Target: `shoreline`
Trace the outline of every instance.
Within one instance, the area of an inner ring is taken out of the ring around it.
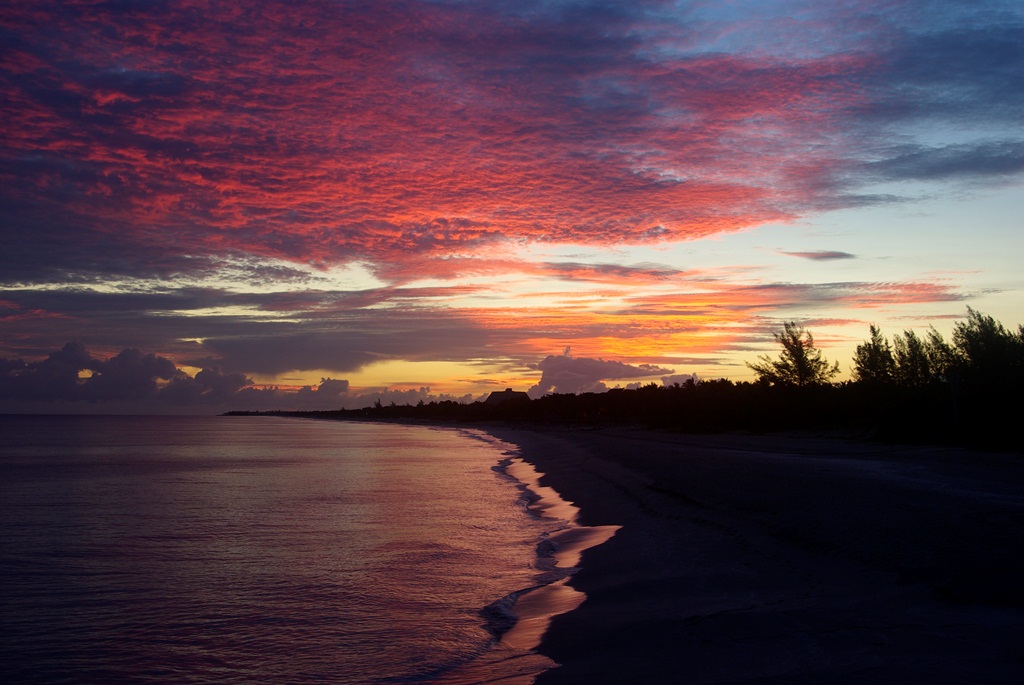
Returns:
[[[520,457],[541,472],[540,482],[580,508],[579,521],[583,526],[623,526],[608,542],[583,551],[579,570],[565,582],[587,597],[578,608],[554,617],[535,651],[561,665],[537,676],[537,685],[632,682],[697,684],[755,682],[848,683],[967,682],[1016,683],[1024,677],[1024,561],[1024,465],[1020,457],[947,448],[889,446],[826,438],[736,435],[678,435],[631,429],[577,431],[555,428],[513,428],[490,425],[482,430],[520,448]]]
[[[578,571],[583,552],[606,542],[615,535],[620,527],[611,525],[587,526],[579,524],[579,508],[562,497],[555,489],[541,484],[544,475],[531,464],[518,456],[511,459],[504,469],[506,474],[520,483],[525,490],[533,495],[526,508],[536,517],[568,522],[568,527],[552,530],[537,546],[538,585],[519,592],[511,609],[517,621],[498,638],[501,646],[528,651],[535,651],[553,619],[557,616],[574,610],[586,599],[583,593],[573,588],[568,580]]]
[[[510,685],[531,685],[539,675],[560,665],[536,649],[554,617],[575,610],[585,599],[585,595],[569,585],[568,581],[579,569],[582,552],[602,544],[615,535],[619,526],[588,526],[578,523],[579,509],[552,488],[540,483],[544,475],[523,458],[517,444],[494,436],[490,432],[474,428],[437,426],[445,430],[455,430],[471,438],[483,440],[499,448],[507,448],[503,458],[490,468],[516,485],[521,493],[520,503],[532,517],[550,524],[550,529],[538,538],[534,548],[534,584],[509,593],[481,609],[479,613],[493,639],[491,646],[476,658],[444,672],[429,682],[447,685],[476,685],[483,682]]]

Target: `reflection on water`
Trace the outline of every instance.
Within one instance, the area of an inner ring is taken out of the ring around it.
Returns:
[[[256,417],[2,417],[0,455],[0,591],[5,646],[2,665],[10,680],[50,682],[432,682],[461,664],[486,662],[494,678],[541,670],[552,664],[509,639],[497,648],[482,624],[480,609],[512,591],[537,585],[536,543],[545,532],[562,526],[526,513],[517,484],[491,469],[510,446],[483,436],[419,427],[302,421]]]

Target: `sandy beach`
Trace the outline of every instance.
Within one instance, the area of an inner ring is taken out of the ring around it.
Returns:
[[[537,651],[562,665],[539,676],[538,685],[593,683],[1021,683],[1024,674],[1024,457],[941,448],[885,446],[860,442],[802,437],[752,436],[682,436],[627,429],[588,431],[488,428],[488,432],[522,447],[522,457],[545,474],[541,481],[581,508],[580,523],[591,526],[622,526],[608,542],[584,551],[580,571],[568,582],[587,597],[578,609],[554,618]]]

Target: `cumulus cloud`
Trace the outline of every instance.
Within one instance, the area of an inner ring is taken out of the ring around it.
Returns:
[[[203,368],[192,378],[181,372],[166,386],[159,392],[159,400],[163,403],[175,405],[213,404],[231,401],[239,391],[251,384],[252,380],[239,373],[225,373],[217,368]]]
[[[347,380],[327,378],[323,378],[317,389],[317,393],[322,393],[326,396],[331,396],[338,397],[349,392],[349,383]]]
[[[630,365],[619,361],[580,357],[572,357],[568,348],[562,356],[550,355],[537,364],[536,368],[542,372],[541,380],[527,391],[533,399],[551,393],[570,393],[603,392],[608,389],[603,381],[611,380],[643,378],[671,374],[672,370],[648,364]]]
[[[466,403],[475,399],[470,395],[457,396],[434,393],[427,386],[411,389],[371,388],[352,393],[348,379],[322,378],[320,384],[291,390],[273,386],[258,387],[244,374],[224,371],[219,368],[204,368],[191,377],[168,358],[127,348],[109,359],[94,358],[81,343],[71,342],[37,362],[26,362],[20,359],[0,358],[0,411],[90,411],[107,409],[122,412],[220,412],[230,410],[313,410],[356,409],[381,404],[408,404],[449,400]]]
[[[277,387],[247,387],[234,394],[226,406],[236,410],[317,410],[360,409],[377,405],[415,405],[419,403],[450,401],[469,403],[476,399],[470,394],[459,396],[443,393],[433,393],[428,385],[415,388],[370,388],[355,392],[350,392],[348,381],[324,378],[318,386],[304,386],[295,391],[287,391]]]
[[[53,352],[40,362],[24,362],[20,360],[5,360],[0,378],[0,398],[10,400],[39,401],[88,401],[95,402],[148,400],[157,396],[164,385],[160,381],[169,382],[185,376],[169,359],[150,354],[144,355],[136,349],[125,349],[113,358],[102,360],[92,357],[81,343],[72,342],[65,345],[61,350]]]
[[[253,381],[240,374],[226,374],[217,369],[204,369],[192,377],[177,367],[170,359],[128,347],[109,359],[95,358],[80,342],[72,342],[38,362],[28,362],[18,359],[0,359],[0,401],[11,403],[28,403],[32,406],[49,403],[87,403],[91,404],[132,403],[138,406],[214,404],[229,400]]]
[[[105,362],[100,362],[93,367],[93,374],[80,385],[86,399],[94,401],[125,400],[144,400],[152,397],[160,391],[160,381],[169,381],[182,373],[170,360],[150,353],[144,355],[137,349],[126,349]]]
[[[662,384],[667,387],[675,385],[685,385],[691,382],[695,383],[699,380],[696,374],[674,374],[672,375],[661,377]]]

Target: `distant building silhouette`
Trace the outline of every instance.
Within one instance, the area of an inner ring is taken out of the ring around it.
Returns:
[[[498,405],[510,402],[527,402],[531,400],[526,392],[519,391],[515,391],[510,388],[506,388],[503,392],[491,392],[484,403],[488,405]]]

